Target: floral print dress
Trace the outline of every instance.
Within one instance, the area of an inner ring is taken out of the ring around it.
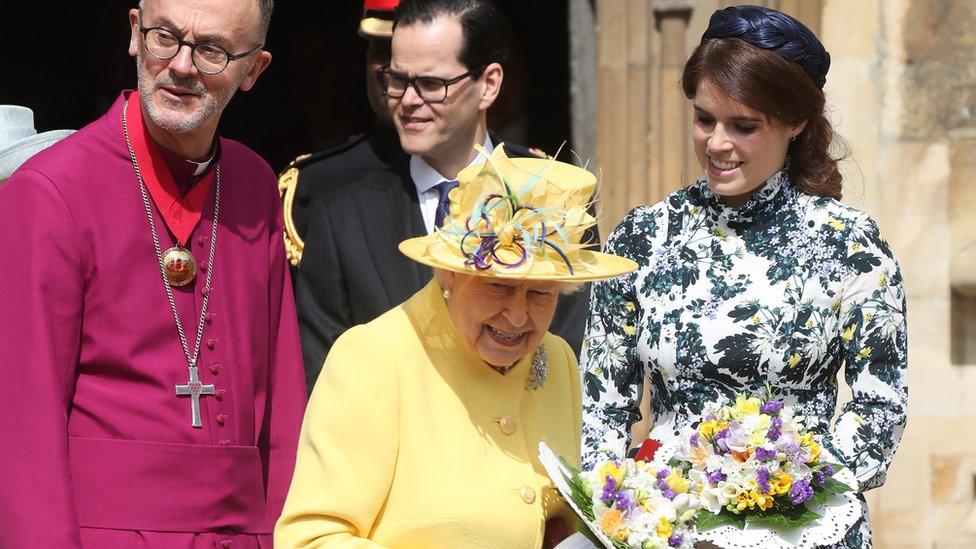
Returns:
[[[651,384],[653,423],[679,429],[698,420],[707,402],[729,403],[736,393],[755,394],[768,390],[807,416],[809,426],[823,436],[823,447],[856,474],[859,492],[880,486],[905,428],[907,399],[907,339],[905,297],[899,268],[874,222],[867,215],[836,200],[807,194],[794,185],[784,169],[772,177],[739,209],[723,205],[702,179],[653,206],[636,207],[611,233],[605,251],[630,258],[640,265],[636,272],[593,285],[591,308],[581,361],[583,399],[582,465],[590,466],[599,459],[622,456],[630,444],[630,426],[639,419],[644,375]],[[871,546],[866,506],[862,518],[848,533],[841,547]],[[854,395],[832,423],[838,392],[837,379],[841,366]]]

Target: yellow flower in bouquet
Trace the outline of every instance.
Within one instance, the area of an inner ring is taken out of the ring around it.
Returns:
[[[710,420],[702,421],[698,428],[700,434],[705,437],[711,439],[719,432],[728,427],[728,422],[712,419]]]
[[[792,485],[793,480],[791,475],[785,472],[780,472],[770,480],[770,495],[774,496],[787,494]]]
[[[619,465],[613,461],[606,461],[599,469],[600,478],[612,477],[618,485],[622,483],[625,475],[626,470],[623,466]]]
[[[665,479],[665,482],[677,493],[688,493],[690,486],[690,482],[683,474],[682,470],[674,467]]]
[[[807,432],[800,437],[800,442],[801,446],[805,446],[810,448],[810,456],[806,463],[814,463],[818,461],[821,454],[821,450],[819,444],[814,440],[812,432]]]
[[[666,541],[672,534],[673,530],[671,523],[665,517],[661,517],[658,524],[656,531],[657,535],[662,539]]]
[[[736,397],[736,401],[730,412],[732,419],[739,420],[746,416],[759,414],[762,402],[759,398],[753,397],[747,398],[741,395]]]

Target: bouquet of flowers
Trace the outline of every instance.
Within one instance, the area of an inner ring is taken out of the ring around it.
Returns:
[[[798,541],[801,528],[822,518],[825,506],[833,496],[852,492],[852,488],[836,477],[843,467],[827,461],[815,435],[806,429],[801,418],[780,400],[740,396],[729,406],[709,405],[703,420],[695,427],[689,427],[679,435],[678,445],[670,463],[685,473],[690,483],[689,492],[697,496],[701,508],[694,521],[697,531],[704,532],[727,524],[741,531],[747,527],[762,527],[781,532],[794,530],[793,540]],[[840,529],[843,534],[851,523]],[[849,503],[852,497],[838,503]]]
[[[599,463],[592,469],[580,472],[555,456],[544,443],[540,443],[540,459],[564,497],[590,528],[592,536],[608,549],[622,549],[691,548],[695,545],[692,534],[693,520],[698,508],[698,498],[690,492],[691,482],[682,470],[652,461],[652,455],[639,456],[635,459],[610,460]]]

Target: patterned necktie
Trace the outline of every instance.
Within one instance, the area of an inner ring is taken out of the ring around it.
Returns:
[[[458,187],[459,183],[454,179],[449,181],[442,181],[433,187],[438,193],[438,202],[435,215],[435,228],[440,228],[446,218],[449,214],[449,205],[450,207],[449,192],[453,189]]]

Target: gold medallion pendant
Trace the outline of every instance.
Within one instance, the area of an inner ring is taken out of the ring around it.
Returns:
[[[182,287],[192,282],[195,276],[197,268],[195,259],[188,249],[178,245],[166,250],[162,256],[162,265],[164,273],[170,285],[176,287]]]

